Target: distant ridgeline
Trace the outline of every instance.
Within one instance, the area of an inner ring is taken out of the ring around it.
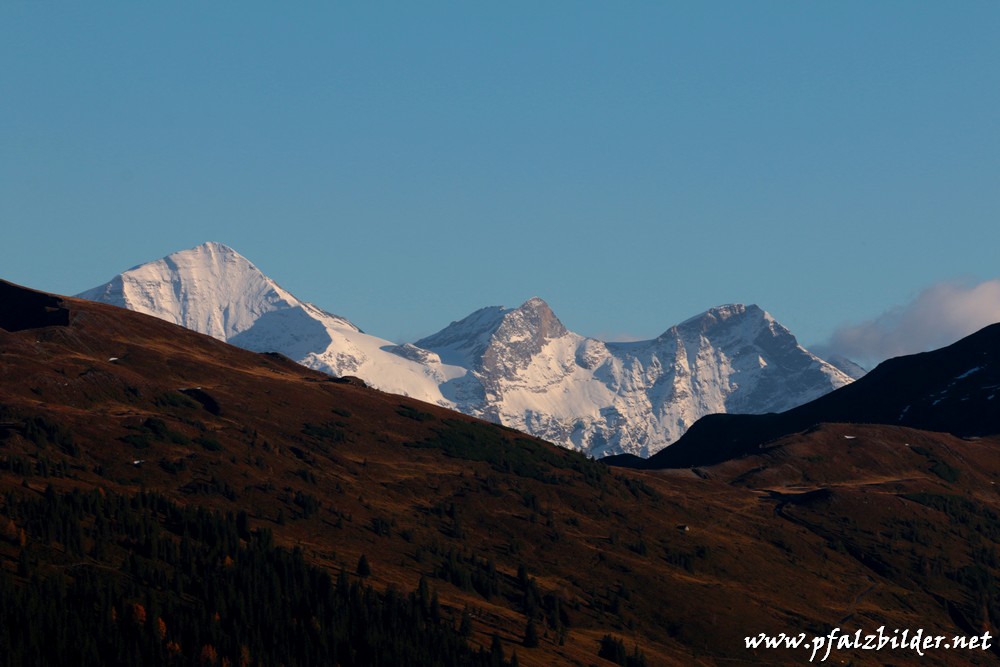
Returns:
[[[677,440],[698,418],[711,413],[769,413],[791,408],[851,382],[861,369],[841,369],[803,349],[791,333],[760,307],[735,304],[716,307],[665,331],[655,339],[625,343],[605,342],[569,331],[543,299],[533,297],[515,309],[487,306],[416,342],[399,345],[360,330],[347,319],[295,298],[232,248],[211,242],[135,267],[77,296],[142,312],[253,351],[278,352],[308,367],[338,376],[354,376],[383,391],[403,395],[512,427],[565,447],[597,456],[628,453],[647,457]]]

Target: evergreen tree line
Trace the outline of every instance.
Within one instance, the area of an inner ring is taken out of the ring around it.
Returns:
[[[624,667],[646,667],[647,663],[644,655],[636,645],[632,653],[627,652],[624,642],[619,638],[609,635],[605,635],[601,641],[598,656],[615,663]]]
[[[50,486],[42,497],[25,498],[7,493],[0,514],[0,538],[11,544],[5,551],[17,553],[17,563],[0,568],[0,645],[6,665],[243,665],[402,665],[507,665],[500,645],[487,650],[473,650],[424,585],[407,595],[393,588],[381,594],[341,570],[337,578],[305,561],[302,551],[276,547],[269,529],[251,529],[246,514],[221,514],[195,507],[181,507],[160,495],[143,493],[130,497],[96,491],[58,494]]]

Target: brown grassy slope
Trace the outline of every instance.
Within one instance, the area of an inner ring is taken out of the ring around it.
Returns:
[[[48,315],[7,317],[0,326],[28,322],[32,328],[0,332],[0,462],[27,461],[34,474],[2,471],[0,490],[34,494],[46,488],[101,487],[122,491],[159,490],[180,502],[249,513],[252,525],[272,528],[280,544],[302,546],[309,560],[351,574],[363,553],[372,565],[374,585],[413,588],[424,575],[455,621],[465,608],[474,616],[474,642],[486,644],[496,631],[524,665],[609,664],[596,657],[599,638],[609,633],[641,648],[650,664],[801,664],[808,654],[744,649],[743,636],[761,632],[818,633],[842,621],[853,628],[922,627],[952,634],[990,622],[970,586],[949,579],[947,573],[972,561],[973,529],[955,528],[943,512],[902,497],[909,493],[954,493],[973,498],[979,507],[996,507],[994,445],[917,432],[828,428],[781,442],[760,455],[692,473],[608,471],[572,453],[441,408],[330,379],[279,357],[253,354],[136,313],[73,299],[17,306]],[[560,598],[565,634],[539,623],[540,647],[519,647],[526,623],[518,571],[523,566],[541,594]],[[489,597],[439,577],[451,553],[466,572],[485,572],[492,560],[498,591]],[[990,664],[991,655],[893,653],[893,664]],[[14,568],[18,545],[0,541],[5,567]],[[904,451],[903,439],[919,439],[926,454]],[[490,459],[483,447],[524,454]],[[446,449],[429,444],[443,440],[467,444]],[[915,529],[896,524],[900,516],[918,523]],[[871,664],[872,654],[857,653],[858,664]]]

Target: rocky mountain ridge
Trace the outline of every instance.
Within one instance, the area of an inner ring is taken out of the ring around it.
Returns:
[[[616,463],[652,468],[683,467],[707,465],[756,453],[770,442],[808,430],[822,423],[873,424],[913,428],[975,438],[1000,433],[1000,413],[997,409],[1000,398],[1000,324],[993,324],[949,346],[928,352],[894,358],[884,362],[856,382],[789,410],[767,415],[739,414],[713,415],[700,421],[669,449],[641,462],[624,458]]]
[[[969,637],[995,627],[1000,616],[1000,563],[992,546],[1000,537],[997,395],[997,326],[944,350],[888,363],[862,381],[826,396],[810,427],[725,456],[717,436],[704,441],[717,462],[669,470],[615,470],[581,455],[465,415],[310,370],[281,355],[253,353],[140,313],[0,283],[0,566],[4,644],[10,665],[220,663],[312,665],[335,662],[325,650],[343,637],[323,624],[337,617],[375,638],[458,629],[470,652],[489,651],[492,666],[516,650],[519,665],[591,664],[632,650],[635,665],[803,664],[802,649],[750,649],[744,638],[792,632],[823,638],[830,628],[905,628],[916,619],[939,635]],[[888,646],[880,660],[897,665],[993,664],[984,649],[916,652]],[[393,602],[418,601],[428,615],[385,631],[372,622]],[[327,613],[324,601],[334,591],[381,605]],[[835,659],[865,665],[871,654],[842,646]],[[291,559],[318,570],[307,577],[281,565]],[[972,438],[916,428],[959,426]],[[688,434],[713,421],[745,419],[734,414],[701,419]],[[902,420],[894,426],[856,423],[858,418]],[[843,417],[851,422],[814,425],[815,418]],[[378,648],[371,640],[337,655]],[[439,664],[477,664],[464,657]]]
[[[671,328],[654,340],[626,343],[609,343],[570,332],[541,298],[532,298],[517,308],[486,307],[415,343],[398,344],[364,333],[350,321],[295,298],[230,247],[207,243],[131,269],[78,296],[117,305],[165,319],[253,351],[277,351],[309,367],[336,375],[357,375],[371,386],[482,417],[596,456],[621,453],[650,456],[676,440],[701,416],[719,412],[765,413],[786,410],[850,383],[853,378],[802,348],[790,332],[759,307],[734,304],[712,309]]]

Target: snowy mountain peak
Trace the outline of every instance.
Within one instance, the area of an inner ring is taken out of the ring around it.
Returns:
[[[300,301],[276,284],[247,259],[228,246],[217,242],[207,242],[193,248],[176,252],[161,259],[134,267],[117,276],[107,283],[82,293],[80,297],[113,304],[158,317],[223,340],[228,340],[250,329],[266,314],[297,308],[312,316],[321,312],[314,306]],[[339,326],[357,330],[352,323],[332,315]]]
[[[518,309],[529,310],[548,311],[550,314],[552,311],[546,301],[539,297],[533,296],[522,304]]]
[[[489,345],[513,338],[548,338],[561,335],[566,331],[545,301],[537,297],[533,297],[514,310],[500,306],[492,306],[479,309],[463,319],[453,322],[440,331],[415,342],[415,346],[438,353],[445,362],[458,364],[468,368],[476,367]]]
[[[206,253],[235,256],[243,259],[249,261],[232,248],[222,243],[215,241],[207,241],[190,249],[172,253],[172,255],[188,255],[202,253]]]
[[[203,270],[209,267],[224,267],[228,266],[230,271],[234,270],[254,273],[264,276],[262,272],[246,258],[227,245],[213,241],[208,241],[189,249],[174,252],[159,260],[180,270]],[[157,262],[151,262],[144,265],[136,266],[128,271],[132,271]]]
[[[517,308],[509,309],[499,306],[483,308],[456,322],[437,333],[417,341],[415,346],[436,352],[444,362],[460,365],[467,368],[479,368],[487,357],[495,362],[502,357],[510,360],[511,355],[505,351],[502,355],[499,351],[517,347],[521,358],[539,348],[547,340],[564,336],[568,332],[545,301],[537,297],[532,297]]]
[[[399,345],[364,333],[348,321],[293,297],[236,251],[220,243],[209,242],[131,269],[80,296],[137,310],[225,340],[253,351],[277,351],[313,368],[334,374],[358,376],[377,389],[407,395],[523,430],[562,445],[597,455],[625,452],[647,456],[672,443],[700,417],[713,412],[773,412],[799,405],[852,380],[799,345],[792,334],[756,305],[730,304],[716,307],[673,327],[656,339],[627,343],[606,343],[568,331],[543,298],[532,297],[516,308],[485,307],[414,344]]]
[[[728,304],[714,307],[700,314],[686,320],[667,331],[664,336],[678,329],[707,332],[722,325],[731,325],[737,322],[745,322],[750,321],[760,323],[766,322],[771,323],[776,321],[768,313],[755,305]]]
[[[501,306],[490,306],[478,310],[458,321],[454,321],[443,330],[415,342],[414,346],[436,352],[445,363],[456,364],[470,369],[489,344],[492,336],[503,322],[507,310]]]
[[[489,306],[475,311],[463,319],[451,322],[447,327],[432,335],[416,341],[416,346],[428,349],[439,347],[448,347],[468,340],[473,338],[484,337],[488,338],[502,322],[506,309],[501,306]]]
[[[492,336],[480,359],[479,368],[485,374],[496,376],[512,376],[528,367],[535,356],[541,352],[548,342],[568,335],[568,331],[555,315],[546,302],[537,297],[533,297],[516,309],[507,311]]]
[[[377,388],[445,405],[451,405],[440,393],[440,385],[464,373],[464,369],[445,366],[434,354],[409,346],[397,346],[389,341],[366,334],[347,320],[298,299],[283,289],[235,250],[219,242],[209,242],[130,269],[105,284],[82,293],[80,297],[109,303],[148,314],[218,338],[253,351],[281,353],[310,367],[337,375],[358,375]]]
[[[853,361],[841,355],[835,354],[830,355],[824,354],[823,357],[826,361],[839,370],[855,380],[865,376],[868,371]]]
[[[540,339],[548,339],[560,337],[566,334],[567,330],[546,302],[538,297],[532,297],[518,308],[505,314],[504,323],[512,326],[527,327],[525,333]]]

